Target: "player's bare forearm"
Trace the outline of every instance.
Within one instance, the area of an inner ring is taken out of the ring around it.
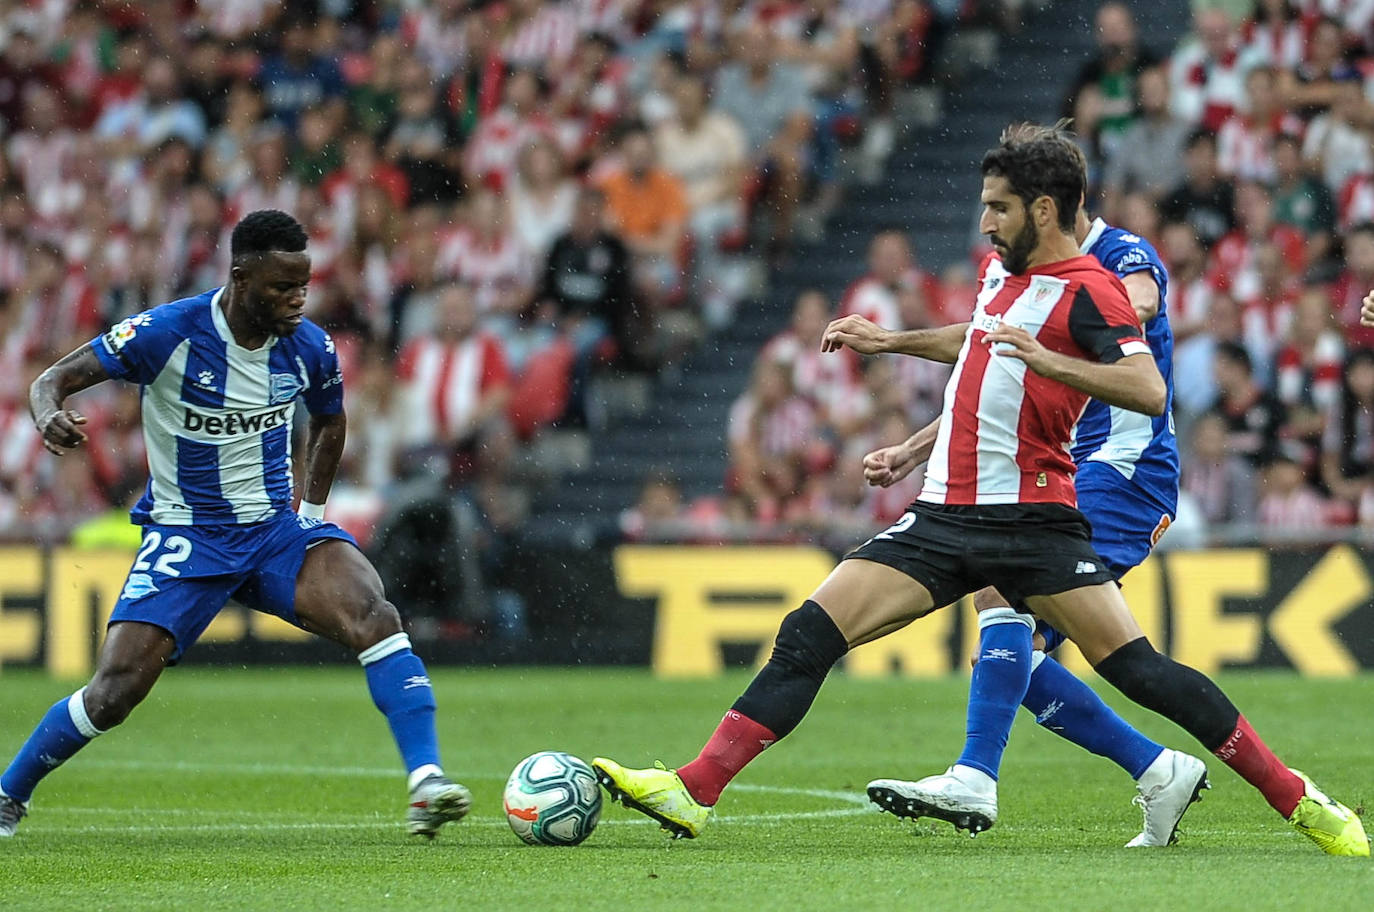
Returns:
[[[344,450],[347,423],[345,413],[341,411],[334,415],[311,415],[308,423],[306,453],[306,475],[304,485],[303,500],[315,504],[324,504],[327,499]]]
[[[969,326],[968,322],[937,328],[893,332],[889,350],[893,353],[907,355],[943,363],[955,363],[962,348]]]
[[[912,435],[907,442],[912,457],[917,464],[926,462],[933,451],[938,436],[941,420],[939,416],[935,420]]]
[[[944,363],[954,363],[957,359],[965,338],[969,324],[963,323],[932,329],[904,330],[888,330],[856,314],[850,314],[832,321],[823,334],[822,351],[829,352],[845,347],[865,355],[888,353],[903,354]]]
[[[1142,353],[1130,355],[1110,364],[1089,361],[1053,352],[1047,352],[1043,367],[1032,366],[1033,370],[1045,377],[1061,382],[1107,404],[1152,416],[1163,415],[1167,401],[1167,389],[1152,355]]]
[[[87,421],[79,412],[63,408],[65,401],[69,396],[109,379],[109,375],[96,356],[90,345],[87,344],[65,356],[42,373],[30,386],[29,401],[31,415],[47,449],[56,455],[64,455],[66,451],[80,445],[88,438],[81,428]]]

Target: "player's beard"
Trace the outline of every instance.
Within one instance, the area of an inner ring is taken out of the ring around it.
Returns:
[[[1013,237],[1005,252],[1000,254],[1004,268],[1010,273],[1016,275],[1024,273],[1028,267],[1028,261],[1038,242],[1038,234],[1033,223],[1027,220],[1020,231]]]

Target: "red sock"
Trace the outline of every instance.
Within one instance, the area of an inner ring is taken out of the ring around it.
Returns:
[[[1299,801],[1305,793],[1305,784],[1280,761],[1255,732],[1243,715],[1239,715],[1234,733],[1213,753],[1263,794],[1270,805],[1286,819],[1291,816]]]
[[[732,709],[728,711],[696,759],[676,771],[693,798],[703,805],[714,806],[723,790],[739,771],[778,739],[771,730]]]

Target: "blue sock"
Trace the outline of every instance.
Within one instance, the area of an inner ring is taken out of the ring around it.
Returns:
[[[370,692],[377,707],[386,716],[407,771],[413,774],[422,770],[426,773],[441,771],[435,722],[436,706],[431,685],[422,661],[412,652],[408,636],[402,632],[381,641],[359,654],[359,660],[364,668]]]
[[[1094,690],[1051,657],[1037,653],[1023,705],[1034,714],[1040,725],[1095,754],[1108,758],[1128,772],[1133,779],[1138,779],[1165,749],[1136,730],[1105,703]]]
[[[31,734],[0,778],[0,791],[11,798],[21,802],[28,802],[38,782],[72,756],[96,736],[103,733],[90,722],[84,706],[84,687],[72,695],[59,701],[50,708]]]
[[[1016,710],[1025,694],[1030,675],[1032,647],[1032,627],[1028,617],[1008,608],[987,610],[979,614],[980,632],[979,658],[973,669],[967,713],[967,737],[958,764],[979,770],[996,779]]]

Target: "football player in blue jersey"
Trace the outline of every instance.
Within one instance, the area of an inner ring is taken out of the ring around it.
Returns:
[[[991,826],[997,817],[996,779],[1017,702],[1032,712],[1039,724],[1092,752],[1112,759],[1136,780],[1145,828],[1128,846],[1166,846],[1175,839],[1179,820],[1207,783],[1206,765],[1199,758],[1161,746],[1131,727],[1092,690],[1049,655],[1065,638],[1040,621],[1031,656],[1017,655],[1016,636],[1000,642],[999,625],[1036,623],[990,588],[974,596],[979,615],[980,647],[970,687],[967,739],[962,756],[946,773],[913,783],[895,783],[911,815],[947,819],[974,832]],[[1171,418],[1173,340],[1164,303],[1169,275],[1152,246],[1146,240],[1079,211],[1076,231],[1082,253],[1093,256],[1122,280],[1168,388],[1170,403],[1163,416],[1155,418],[1090,401],[1076,428],[1073,448],[1079,508],[1091,522],[1093,548],[1118,579],[1142,562],[1176,515],[1180,461]],[[899,353],[953,362],[963,344],[965,325],[892,333],[856,315],[833,321],[824,335],[827,350],[844,344],[864,354]],[[869,483],[885,487],[903,478],[927,458],[939,423],[918,432],[902,444],[876,450],[864,459]]]
[[[50,708],[0,777],[0,836],[12,836],[40,780],[95,738],[121,722],[145,698],[165,667],[180,659],[230,598],[337,642],[357,655],[376,706],[386,717],[409,775],[408,831],[428,837],[468,813],[471,793],[442,772],[435,726],[436,703],[425,667],[415,653],[377,574],[348,533],[322,518],[345,441],[342,377],[333,341],[303,314],[310,269],[306,232],[291,215],[268,209],[248,214],[232,230],[229,284],[129,318],[49,367],[30,387],[30,408],[45,447],[58,457],[86,442],[85,417],[65,404],[69,396],[111,378],[139,383],[150,476],[145,493],[130,515],[144,530],[143,541],[113,612],[91,681]],[[309,410],[303,498],[293,510],[290,427],[297,398]]]

